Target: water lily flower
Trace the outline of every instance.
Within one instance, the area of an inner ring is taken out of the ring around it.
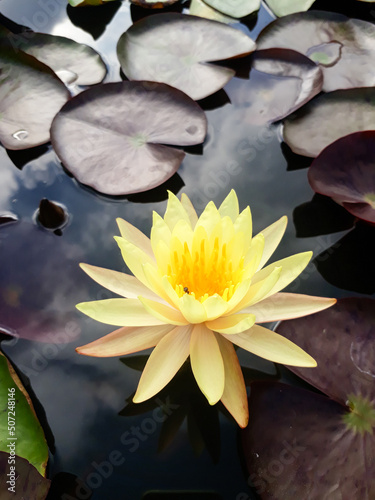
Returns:
[[[211,405],[221,401],[241,427],[246,427],[249,418],[245,383],[233,344],[268,360],[293,366],[316,367],[315,360],[295,344],[278,334],[258,324],[299,317],[317,312],[334,305],[335,299],[280,292],[304,270],[312,256],[312,252],[299,253],[264,267],[281,240],[286,228],[287,218],[283,217],[252,238],[252,214],[248,206],[240,213],[236,194],[233,189],[218,208],[210,201],[199,218],[189,198],[184,193],[180,200],[170,192],[164,218],[154,212],[150,239],[125,220],[117,219],[121,237],[115,237],[125,262],[133,275],[126,274],[81,263],[82,269],[96,282],[122,297],[81,303],[76,306],[79,310],[97,321],[121,327],[106,336],[76,349],[81,354],[100,357],[121,356],[154,347],[143,372],[133,401],[139,403],[151,398],[167,385],[189,356],[193,373],[199,387]]]

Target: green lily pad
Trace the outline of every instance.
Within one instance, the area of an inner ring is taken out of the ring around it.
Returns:
[[[193,16],[174,13],[165,13],[149,16],[133,24],[120,38],[117,48],[117,52],[123,72],[131,80],[146,80],[166,83],[183,91],[195,100],[202,99],[221,89],[235,74],[234,70],[212,64],[212,62],[246,55],[254,50],[255,44],[247,35],[236,29],[218,22]]]
[[[50,68],[33,57],[20,51],[16,52],[10,47],[1,44],[0,64],[0,141],[6,149],[17,150],[25,149],[43,144],[50,140],[50,127],[53,119],[56,114],[69,98],[70,94],[66,87]]]
[[[363,396],[371,401],[375,401],[375,386],[374,382],[375,372],[375,300],[362,298],[349,298],[338,300],[337,304],[330,308],[310,316],[281,322],[277,328],[277,332],[294,342],[316,359],[318,367],[314,370],[309,369],[290,367],[289,369],[308,382],[335,400],[345,405],[351,394]]]
[[[103,80],[107,72],[105,64],[99,54],[93,49],[86,45],[78,43],[68,38],[41,33],[26,32],[28,33],[13,34],[9,31],[7,34],[7,39],[16,51],[21,50],[34,57],[51,68],[64,83],[74,83],[78,85],[91,85],[99,83]]]
[[[276,16],[281,17],[295,13],[300,12],[306,11],[314,4],[315,0],[266,0],[266,2],[270,8]]]
[[[324,396],[299,388],[279,383],[255,382],[251,387],[249,403],[250,418],[249,425],[242,433],[242,442],[249,475],[248,484],[254,488],[262,500],[284,500],[307,499],[311,500],[356,499],[370,500],[375,497],[375,446],[374,427],[370,424],[369,432],[357,432],[348,421],[356,416],[354,411]]]
[[[375,72],[373,61],[375,54],[375,27],[372,23],[356,19],[350,19],[340,14],[317,11],[310,11],[288,15],[281,18],[268,25],[260,34],[257,40],[258,49],[277,48],[289,48],[302,53],[321,65],[324,76],[323,90],[327,92],[340,89],[375,86]]]
[[[355,132],[370,130],[375,130],[375,88],[361,88],[355,89],[339,90],[321,95],[297,111],[290,117],[285,120],[283,134],[284,140],[295,153],[306,156],[315,157],[319,155],[323,149],[338,139]]]
[[[234,18],[241,18],[249,15],[259,10],[261,4],[260,0],[204,0],[209,6],[221,12],[226,15],[230,16]]]
[[[375,131],[367,131],[352,134],[337,140],[322,151],[309,168],[308,177],[311,187],[317,192],[330,197],[343,206],[353,215],[359,218],[375,223],[375,171],[374,167],[375,145]]]
[[[42,476],[45,476],[46,468],[48,457],[48,449],[41,425],[38,421],[30,398],[12,367],[4,355],[0,351],[0,384],[2,388],[0,395],[0,412],[2,416],[0,423],[0,451],[10,453],[14,451],[17,456],[24,458],[33,465]]]
[[[182,92],[165,84],[150,82],[130,82],[126,81],[97,86],[82,93],[70,100],[57,115],[52,125],[51,131],[52,143],[57,154],[67,169],[81,182],[103,193],[111,195],[121,195],[146,191],[163,183],[177,171],[185,155],[182,150],[166,146],[166,144],[185,146],[202,143],[205,137],[207,124],[205,114],[195,102]]]
[[[0,451],[0,482],[1,500],[8,500],[21,499],[44,500],[47,496],[51,482],[45,478],[26,460],[16,455],[16,482],[14,490],[8,490],[13,486],[6,481],[9,481],[11,477],[6,475],[14,471],[9,468],[14,464],[9,464],[8,460],[11,459],[10,454]]]

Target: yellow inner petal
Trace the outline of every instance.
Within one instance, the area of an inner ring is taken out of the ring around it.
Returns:
[[[168,254],[164,249],[164,262],[161,266],[161,259],[157,257],[161,276],[166,273],[169,282],[179,297],[189,294],[202,303],[210,297],[218,295],[226,301],[230,300],[242,281],[246,270],[244,263],[244,258],[251,234],[246,234],[242,231],[235,231],[232,222],[229,217],[225,217],[216,224],[208,235],[205,226],[197,225],[191,238],[181,238],[181,232],[177,235],[173,230]]]

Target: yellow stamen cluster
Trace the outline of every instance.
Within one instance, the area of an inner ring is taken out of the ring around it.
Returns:
[[[227,243],[219,244],[219,237],[215,237],[212,245],[210,245],[207,237],[202,237],[197,248],[192,253],[186,240],[181,253],[174,249],[170,251],[170,263],[168,266],[168,279],[180,298],[184,293],[188,293],[201,302],[203,302],[209,297],[216,294],[220,295],[226,301],[230,300],[242,279],[244,268],[244,259],[243,255],[235,264],[228,253]]]

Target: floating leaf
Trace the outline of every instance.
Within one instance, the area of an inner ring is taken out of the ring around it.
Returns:
[[[218,22],[192,16],[175,13],[167,13],[149,16],[133,24],[121,37],[118,43],[117,52],[124,73],[130,80],[147,80],[166,83],[181,90],[196,100],[206,97],[221,89],[235,74],[234,70],[208,63],[246,55],[254,50],[255,44],[248,36],[238,30]]]
[[[31,465],[28,461],[16,455],[16,484],[14,490],[7,490],[12,486],[6,481],[9,481],[10,466],[13,466],[8,461],[10,454],[0,451],[0,483],[1,499],[4,500],[25,499],[40,500],[45,500],[47,496],[50,486],[50,481],[39,474],[36,468]]]
[[[102,85],[83,92],[67,103],[56,117],[51,127],[52,143],[65,167],[81,182],[105,194],[118,195],[141,192],[158,186],[171,177],[177,170],[185,155],[183,151],[166,146],[165,144],[186,146],[203,142],[206,132],[206,118],[200,107],[185,94],[165,84],[146,82],[122,82]]]
[[[68,217],[66,210],[61,205],[51,201],[45,198],[40,201],[37,217],[40,224],[44,227],[48,229],[53,229],[53,230],[61,228],[67,223]]]
[[[257,382],[252,384],[249,402],[250,419],[249,425],[242,433],[242,440],[249,477],[248,483],[253,486],[262,500],[284,500],[307,499],[312,500],[357,499],[369,500],[375,497],[375,439],[370,426],[370,432],[356,432],[347,421],[348,417],[353,418],[356,412],[349,412],[347,408],[328,398],[304,389],[289,386],[279,383]],[[318,368],[311,370],[315,372],[319,370],[319,363]]]
[[[227,16],[207,5],[203,0],[191,0],[189,10],[189,14],[200,17],[217,21],[228,24],[237,21],[234,18]]]
[[[167,6],[169,6],[178,2],[180,0],[130,0],[131,3],[142,7],[154,9],[158,9],[163,8]]]
[[[258,49],[263,49],[276,47],[296,50],[306,55],[321,65],[324,76],[324,83],[323,90],[327,92],[340,89],[375,86],[375,74],[373,62],[375,55],[375,26],[371,23],[356,19],[350,19],[340,14],[316,11],[293,14],[277,20],[270,24],[262,31],[257,40]]]
[[[51,68],[59,77],[64,83],[69,84],[74,83],[78,85],[92,85],[101,82],[106,75],[106,67],[100,55],[93,49],[86,45],[78,43],[68,38],[41,33],[35,33],[31,32],[16,34],[9,32],[7,36],[8,41],[16,51],[21,50],[34,57]]]
[[[336,305],[326,310],[307,317],[293,320],[282,321],[277,328],[277,332],[294,342],[316,359],[318,367],[313,370],[291,367],[289,369],[329,396],[345,405],[350,394],[361,395],[371,400],[375,400],[375,300],[363,298],[339,299]]]
[[[241,18],[249,15],[259,10],[261,4],[260,0],[204,0],[209,6],[223,13],[224,14],[234,18]]]
[[[49,130],[53,119],[64,103],[69,99],[70,95],[65,86],[50,68],[29,55],[21,52],[16,53],[13,49],[1,45],[0,65],[0,140],[5,147],[12,150],[24,149],[44,144],[50,140]]]
[[[357,217],[375,223],[375,170],[374,166],[375,148],[375,131],[368,131],[351,134],[336,141],[322,151],[309,168],[308,176],[311,187],[317,192],[330,197],[343,206],[352,214]]]
[[[310,7],[314,4],[315,0],[266,0],[266,2],[276,16],[280,17],[299,12],[307,11]]]
[[[291,117],[287,118],[284,124],[283,136],[285,141],[295,153],[311,157],[317,157],[323,149],[341,137],[360,131],[375,130],[375,88],[361,88],[357,89],[340,90],[319,96],[294,113]]]
[[[0,385],[2,389],[0,392],[0,413],[3,417],[0,422],[0,451],[11,453],[10,443],[15,443],[13,450],[17,456],[24,458],[34,466],[41,475],[45,475],[46,468],[48,457],[48,449],[41,425],[37,419],[31,400],[14,370],[4,355],[0,351]]]
[[[113,1],[117,1],[115,0],[68,0],[69,4],[74,7],[79,6],[79,7],[86,6],[96,6],[104,4]]]
[[[308,101],[321,91],[323,78],[320,68],[307,58],[298,52],[282,49],[270,49],[262,51],[256,51],[253,56],[253,61],[249,79],[234,79],[227,85],[226,90],[230,97],[232,104],[240,106],[243,110],[246,107],[246,114],[251,123],[262,124],[273,122],[281,119],[288,115]]]

